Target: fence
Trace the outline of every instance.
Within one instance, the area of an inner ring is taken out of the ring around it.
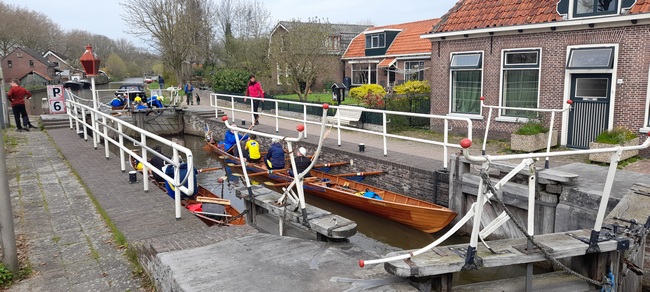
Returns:
[[[68,91],[66,101],[66,108],[71,130],[75,128],[78,134],[83,134],[83,139],[88,140],[88,132],[92,130],[93,145],[96,150],[101,137],[104,141],[105,157],[110,158],[109,143],[118,146],[122,173],[126,171],[125,160],[127,154],[142,162],[143,166],[142,170],[144,183],[143,187],[145,191],[149,191],[149,180],[147,179],[149,170],[159,175],[175,187],[175,215],[178,221],[181,216],[181,192],[188,194],[194,194],[194,179],[192,171],[188,171],[185,177],[180,177],[180,165],[185,161],[189,170],[193,170],[193,154],[189,149],[175,143],[110,115],[92,107],[82,103],[79,97]],[[169,176],[154,166],[147,160],[150,155],[157,156],[174,167],[174,177]],[[147,140],[153,140],[172,148],[173,154],[171,158],[167,157],[147,146]],[[132,141],[132,145],[140,147],[143,151],[139,154],[130,149],[124,144],[124,140]],[[139,139],[133,138],[124,133],[127,129],[140,134]],[[117,140],[113,138],[111,134],[117,135]],[[86,121],[90,115],[91,122]],[[188,187],[183,186],[187,182]]]
[[[472,121],[468,118],[392,111],[362,108],[358,108],[365,114],[370,113],[381,116],[381,131],[374,131],[341,125],[340,117],[338,117],[336,123],[332,123],[331,126],[337,129],[337,142],[340,147],[341,143],[341,130],[345,130],[382,136],[383,142],[383,152],[384,156],[388,156],[388,151],[387,138],[391,138],[428,144],[442,146],[444,159],[443,164],[445,169],[447,168],[449,155],[448,148],[460,148],[457,144],[449,143],[449,121],[465,123],[467,131],[466,135],[471,138],[472,136]],[[247,97],[243,96],[219,94],[213,93],[210,97],[210,105],[215,108],[215,115],[219,109],[230,113],[231,122],[236,120],[235,113],[242,113],[250,117],[251,122],[255,121],[253,109],[253,104],[255,100],[264,100],[264,109],[272,109],[273,113],[263,112],[256,113],[262,116],[267,116],[275,119],[275,131],[279,132],[279,120],[285,120],[302,122],[305,127],[309,124],[321,124],[317,121],[318,117],[309,114],[310,112],[319,113],[319,106],[322,114],[322,104],[318,104],[272,99],[264,99]],[[411,118],[421,118],[429,120],[439,120],[443,121],[445,128],[442,141],[435,141],[388,133],[389,116],[393,116]],[[281,107],[302,108],[299,118],[279,114]],[[246,99],[247,109],[236,108],[234,104],[241,103]],[[331,105],[327,115],[334,114],[340,107]],[[223,101],[231,103],[227,106]],[[305,138],[308,132],[305,128]],[[218,101],[222,101],[221,105]]]

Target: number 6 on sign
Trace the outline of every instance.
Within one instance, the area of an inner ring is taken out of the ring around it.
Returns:
[[[63,101],[59,100],[50,100],[49,103],[50,107],[49,105],[50,113],[53,114],[61,114],[66,112],[65,105],[65,104]]]

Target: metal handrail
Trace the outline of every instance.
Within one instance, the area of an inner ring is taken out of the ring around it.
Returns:
[[[536,112],[540,113],[545,112],[550,112],[551,116],[547,140],[546,153],[550,153],[555,117],[555,113],[563,113],[568,111],[572,109],[573,100],[567,100],[567,105],[562,109],[553,109],[531,108],[510,107],[504,106],[493,106],[485,104],[485,97],[480,97],[481,107],[489,109],[484,136],[482,148],[482,155],[486,155],[486,147],[487,139],[492,118],[493,109],[506,110],[515,110]],[[546,156],[545,161],[545,169],[548,169],[550,166],[549,160],[549,156]]]
[[[70,122],[70,127],[80,133],[80,127],[83,132],[84,140],[88,140],[87,129],[92,129],[96,149],[100,137],[104,139],[105,157],[110,159],[109,142],[119,148],[120,153],[121,171],[125,173],[125,153],[142,162],[143,166],[142,172],[144,177],[144,189],[146,193],[149,189],[148,171],[150,170],[172,184],[175,189],[175,216],[178,221],[181,217],[181,192],[188,194],[194,194],[193,155],[191,150],[183,146],[140,128],[129,123],[76,101],[77,96],[68,92],[72,98],[66,99],[66,107]],[[170,176],[151,164],[148,160],[149,152],[163,159],[174,167],[174,177]],[[147,138],[172,148],[173,152],[172,159],[168,158],[147,146]],[[125,138],[142,149],[141,156],[124,145]],[[184,160],[187,164],[188,171],[185,177],[181,179],[179,167]],[[139,140],[125,134],[126,128],[140,134]],[[108,135],[109,130],[118,135],[117,141]],[[88,112],[94,120],[89,124],[85,119]],[[181,160],[181,153],[186,158]],[[187,180],[188,187],[183,186]]]
[[[382,110],[374,109],[370,109],[359,107],[359,111],[377,113],[382,115],[382,128],[381,132],[343,126],[341,124],[340,116],[336,115],[336,124],[332,124],[332,127],[337,129],[337,145],[341,147],[341,130],[345,130],[381,136],[383,140],[383,152],[384,156],[388,156],[388,147],[387,138],[392,138],[441,146],[443,147],[444,156],[443,165],[446,170],[448,166],[449,152],[448,148],[460,148],[458,144],[450,143],[448,139],[449,133],[449,122],[454,121],[465,122],[467,125],[467,136],[472,137],[473,121],[467,117],[447,116]],[[215,108],[215,115],[217,115],[219,109],[230,112],[229,116],[234,123],[235,119],[235,112],[249,114],[253,123],[255,114],[275,118],[275,123],[276,133],[279,132],[279,119],[300,122],[305,126],[304,136],[307,137],[307,124],[320,125],[320,121],[309,121],[307,111],[307,107],[322,108],[322,104],[315,104],[293,101],[259,98],[234,95],[212,93],[210,96],[210,106]],[[396,115],[401,116],[426,118],[436,120],[442,120],[444,125],[443,141],[436,141],[423,139],[387,133],[387,124],[391,121],[387,119],[387,115]],[[297,118],[279,115],[278,104],[289,104],[298,105],[303,107],[302,118]],[[260,100],[274,103],[275,113],[271,114],[262,112],[253,113],[253,101]],[[235,109],[235,100],[243,100],[250,99],[250,109]],[[220,106],[218,103],[220,97],[225,97],[230,99],[231,106]],[[330,105],[330,108],[338,110],[345,107]]]

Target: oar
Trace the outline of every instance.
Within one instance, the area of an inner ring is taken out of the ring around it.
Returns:
[[[334,176],[341,177],[346,177],[361,176],[384,174],[384,171],[372,171],[370,172],[366,172],[348,173],[338,174],[334,174]]]
[[[212,168],[207,168],[199,169],[198,172],[201,173],[205,172],[219,170],[223,168],[219,167],[214,167]]]
[[[278,187],[287,186],[293,183],[293,181],[280,183],[274,183],[270,182],[266,181],[268,182],[264,182],[265,185],[271,187]],[[310,177],[303,180],[306,182],[316,180],[319,178],[315,177]]]
[[[313,168],[332,167],[335,166],[341,166],[349,164],[349,162],[336,162],[332,163],[327,163],[315,165],[314,166]]]
[[[251,174],[248,174],[248,177],[252,177],[259,176],[268,175],[274,173],[278,173],[285,172],[288,170],[286,169],[281,169],[279,170],[265,171],[256,172]],[[238,173],[234,173],[233,176],[243,176],[242,174]]]

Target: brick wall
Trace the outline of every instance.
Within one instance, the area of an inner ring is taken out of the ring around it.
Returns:
[[[36,71],[49,77],[51,77],[53,73],[53,69],[49,69],[47,65],[40,62],[30,55],[19,49],[17,49],[2,59],[2,67],[4,78],[7,84],[13,79],[19,79],[24,76],[28,73],[32,71]],[[8,61],[12,61],[12,68],[8,68]],[[29,61],[32,60],[35,66],[31,67],[30,68]],[[17,56],[22,53],[22,58]]]
[[[501,57],[503,49],[532,48],[541,48],[541,70],[539,108],[563,108],[567,46],[591,44],[619,44],[618,62],[616,79],[624,79],[624,84],[616,85],[616,94],[611,98],[614,102],[614,126],[623,126],[637,132],[643,125],[646,103],[650,42],[650,25],[641,26],[595,29],[571,32],[555,32],[488,37],[460,40],[442,41],[439,46],[435,42],[432,48],[432,71],[437,73],[431,75],[431,108],[433,114],[449,114],[450,87],[449,68],[450,56],[451,52],[475,51],[480,50],[484,51],[483,80],[483,94],[488,105],[498,105],[500,97]],[[507,137],[520,124],[505,122],[497,122],[493,120],[490,131],[492,137]],[[483,111],[484,120],[474,120],[475,135],[480,135],[485,126],[488,111]],[[561,118],[558,114],[555,121],[555,129],[562,129]],[[438,125],[431,125],[435,129]]]

